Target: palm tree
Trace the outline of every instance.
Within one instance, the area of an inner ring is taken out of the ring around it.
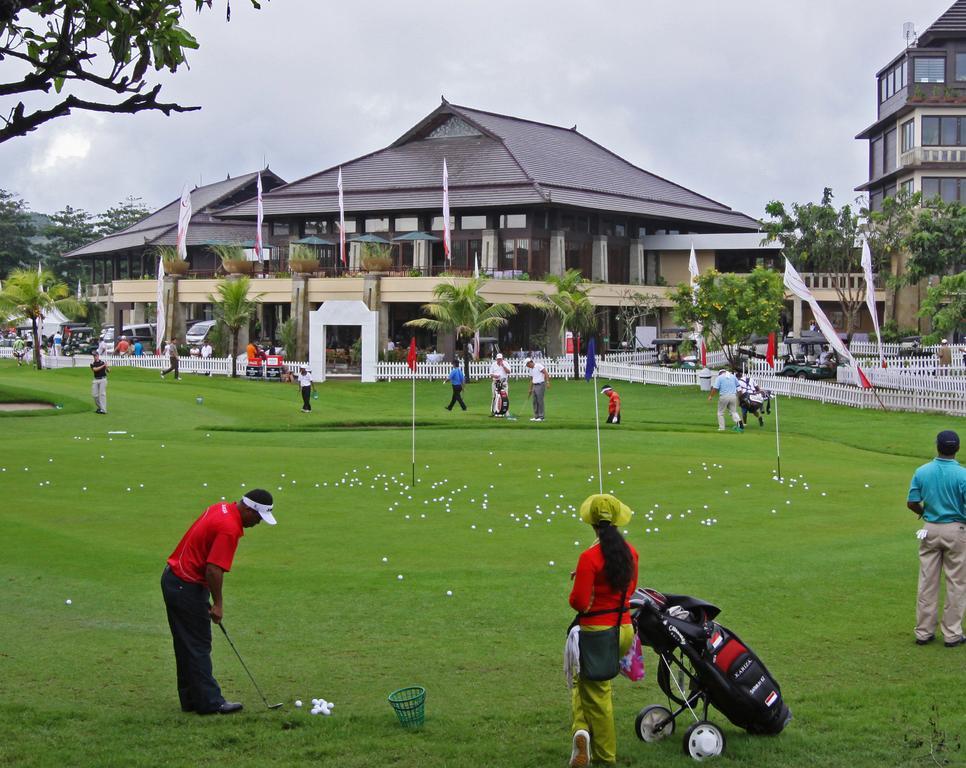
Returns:
[[[438,333],[454,332],[464,346],[464,373],[469,379],[469,340],[478,332],[492,331],[506,324],[508,316],[515,314],[515,307],[507,303],[491,304],[478,293],[487,281],[487,277],[476,277],[458,283],[454,281],[438,284],[433,291],[435,301],[422,307],[428,317],[409,321],[405,325],[429,330]]]
[[[549,275],[544,279],[557,289],[555,293],[535,293],[531,303],[542,310],[548,315],[558,318],[564,331],[570,331],[573,336],[574,379],[580,378],[579,361],[579,349],[578,336],[583,335],[591,335],[597,332],[596,308],[591,301],[581,272],[576,269],[570,269],[563,275]]]
[[[84,308],[82,303],[73,298],[67,285],[57,281],[52,272],[38,272],[28,269],[19,269],[11,272],[3,284],[3,289],[0,293],[0,313],[15,318],[25,318],[31,321],[33,342],[34,362],[38,369],[42,368],[40,352],[39,320],[53,309],[68,313],[83,314]]]
[[[217,295],[208,296],[213,304],[213,311],[215,318],[231,332],[231,376],[236,378],[236,359],[238,351],[238,335],[241,328],[249,323],[262,294],[248,297],[251,280],[246,276],[233,279],[224,279],[218,282]]]

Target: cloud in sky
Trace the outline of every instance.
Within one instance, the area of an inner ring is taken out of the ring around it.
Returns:
[[[853,188],[867,178],[867,143],[852,138],[875,119],[875,72],[902,49],[901,22],[913,20],[921,31],[946,10],[953,0],[740,0],[736,1],[616,0],[603,4],[568,0],[520,0],[325,3],[314,0],[272,0],[257,12],[236,0],[231,23],[225,24],[223,11],[187,15],[186,24],[200,40],[201,50],[190,55],[190,70],[162,77],[164,99],[202,106],[202,111],[178,115],[98,116],[76,114],[0,146],[0,186],[24,197],[36,211],[53,211],[67,204],[97,212],[133,194],[154,208],[177,198],[184,183],[206,183],[259,168],[266,162],[288,181],[386,146],[438,105],[441,93],[454,103],[577,128],[635,164],[756,217],[769,199],[812,200],[829,184],[840,203],[854,198]]]

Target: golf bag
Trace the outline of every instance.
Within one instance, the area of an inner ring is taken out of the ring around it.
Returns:
[[[742,421],[747,426],[747,417],[749,413],[759,421],[759,425],[763,426],[764,421],[763,416],[764,413],[770,414],[771,408],[771,393],[767,390],[758,389],[752,392],[744,393],[739,396],[739,403],[742,410]]]
[[[653,648],[659,656],[657,683],[664,693],[681,708],[668,717],[673,721],[679,714],[703,705],[706,719],[708,705],[715,707],[733,724],[757,735],[775,735],[782,731],[792,716],[782,697],[780,686],[757,655],[733,632],[714,620],[720,611],[717,607],[693,597],[665,594],[649,589],[638,589],[631,598],[634,623],[642,644]]]
[[[509,400],[506,383],[501,380],[497,380],[494,385],[495,389],[492,406],[492,415],[502,417],[506,416],[509,410]]]

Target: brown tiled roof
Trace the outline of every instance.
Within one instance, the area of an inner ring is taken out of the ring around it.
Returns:
[[[159,209],[140,221],[127,228],[64,254],[65,258],[100,255],[151,245],[175,244],[176,240],[178,211],[180,198]],[[257,171],[196,188],[190,192],[193,213],[189,229],[188,245],[193,244],[192,228],[212,224],[211,212],[217,209],[219,204],[253,183],[257,175]],[[263,183],[269,178],[276,183],[282,183],[282,179],[267,169],[262,171]],[[238,226],[227,222],[217,221],[214,226]],[[200,242],[213,238],[204,237]],[[247,237],[251,237],[251,225]]]
[[[350,213],[441,208],[441,174],[443,158],[447,160],[451,207],[458,209],[538,204],[551,202],[598,209],[661,216],[744,229],[757,229],[758,222],[717,202],[637,167],[574,130],[444,103],[387,148],[342,164],[345,207]],[[337,166],[279,188],[264,196],[265,215],[330,215],[338,211]],[[477,135],[427,139],[428,133],[451,117],[459,118],[477,131]],[[252,218],[256,214],[253,200],[220,211],[219,216]]]
[[[919,45],[926,46],[935,41],[952,37],[955,38],[966,37],[966,0],[956,0],[956,2],[929,27],[919,37]]]

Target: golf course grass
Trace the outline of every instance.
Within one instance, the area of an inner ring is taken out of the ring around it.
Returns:
[[[561,667],[571,569],[594,535],[572,512],[598,486],[593,401],[606,414],[605,401],[585,382],[552,381],[545,424],[529,423],[524,382],[511,381],[512,422],[489,419],[489,384],[471,383],[465,396],[471,411],[447,413],[448,385],[417,384],[417,486],[410,482],[410,383],[325,383],[305,415],[295,386],[187,376],[180,383],[127,367],[110,372],[107,416],[94,415],[87,369],[38,371],[0,360],[0,402],[50,402],[61,408],[0,414],[0,578],[0,766],[451,766],[564,767],[570,755],[569,698]],[[943,730],[949,749],[966,729],[966,648],[913,645],[918,521],[904,506],[912,470],[932,456],[934,436],[942,428],[964,429],[961,418],[854,410],[781,399],[783,484],[775,481],[775,437],[772,419],[741,434],[716,432],[714,408],[698,390],[615,383],[625,406],[622,426],[600,425],[605,485],[636,511],[627,536],[640,553],[640,585],[697,596],[721,606],[720,620],[756,650],[778,680],[795,718],[779,737],[751,737],[711,711],[727,737],[726,766],[923,766]],[[225,626],[270,702],[285,701],[283,709],[267,712],[223,637],[213,636],[215,673],[228,699],[245,702],[241,715],[202,717],[179,712],[172,649],[159,586],[164,559],[205,506],[260,485],[274,493],[278,526],[247,529],[225,584]],[[672,738],[646,745],[634,736],[634,716],[646,704],[667,702],[655,683],[655,655],[646,650],[647,676],[641,683],[614,681],[620,766],[691,766],[680,748],[686,717]],[[427,689],[425,727],[403,731],[385,698],[391,691],[414,683]],[[312,697],[336,703],[332,717],[309,715]]]

